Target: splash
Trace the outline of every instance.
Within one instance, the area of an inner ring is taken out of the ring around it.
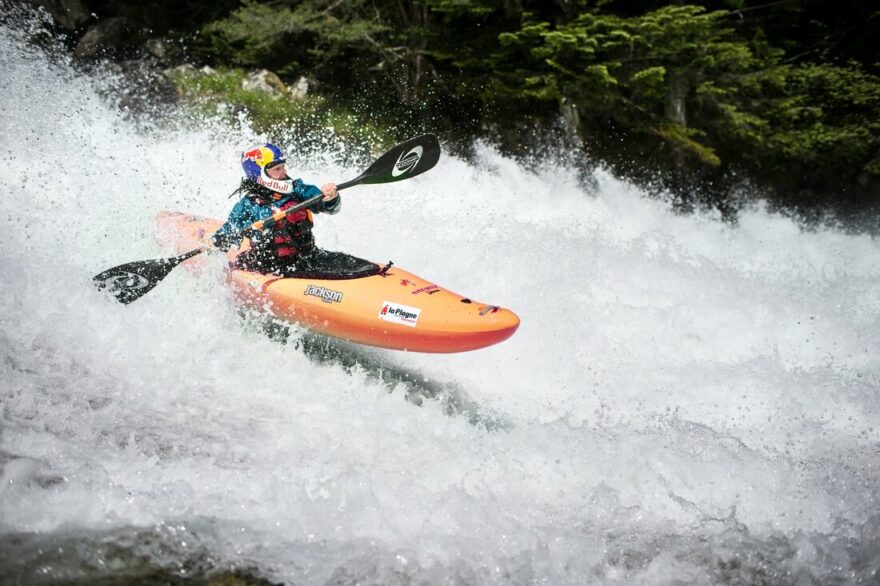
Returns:
[[[178,123],[140,128],[97,90],[113,85],[106,75],[81,75],[65,61],[22,43],[13,31],[0,26],[0,244],[0,366],[2,373],[0,540],[8,575],[52,579],[101,577],[109,561],[125,576],[139,562],[179,577],[211,568],[256,568],[269,579],[294,583],[629,583],[875,580],[880,569],[880,457],[880,246],[875,238],[826,227],[807,229],[757,206],[732,227],[709,214],[677,215],[636,188],[597,170],[592,191],[586,193],[573,170],[550,160],[530,171],[483,145],[473,163],[446,156],[430,173],[406,183],[356,187],[344,194],[344,211],[317,224],[318,245],[407,268],[433,281],[513,308],[524,322],[512,340],[480,352],[443,356],[364,350],[364,358],[317,358],[300,344],[280,344],[242,323],[219,281],[222,266],[213,263],[200,275],[177,272],[131,307],[117,304],[93,290],[91,275],[121,262],[166,255],[154,241],[152,219],[162,209],[222,217],[238,180],[237,151],[257,138],[245,127],[198,127],[178,112]],[[505,422],[491,429],[450,413],[447,401],[402,401],[416,380],[422,389],[458,389],[471,408]],[[300,175],[312,183],[355,177],[361,169],[334,164],[336,144],[329,143],[323,157],[302,157]]]

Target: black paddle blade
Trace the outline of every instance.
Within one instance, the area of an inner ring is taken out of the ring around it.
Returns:
[[[437,137],[431,134],[425,134],[396,145],[377,160],[365,171],[355,179],[337,186],[340,189],[359,184],[373,184],[394,182],[410,178],[420,174],[434,167],[438,161],[441,151]]]
[[[123,304],[128,304],[138,299],[154,288],[163,279],[180,263],[204,251],[204,249],[196,249],[180,256],[168,258],[133,262],[120,265],[104,271],[92,278],[98,289],[107,291]]]

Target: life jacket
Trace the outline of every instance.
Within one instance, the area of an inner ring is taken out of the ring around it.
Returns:
[[[280,260],[286,260],[301,254],[310,252],[316,247],[312,231],[313,221],[312,211],[308,210],[298,210],[272,226],[258,243],[251,240],[252,245]],[[273,212],[282,211],[298,204],[296,200],[290,200],[278,207],[272,206]],[[271,205],[270,201],[260,198],[256,202],[265,205]]]

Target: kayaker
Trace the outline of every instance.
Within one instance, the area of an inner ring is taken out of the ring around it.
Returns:
[[[312,231],[312,212],[335,214],[341,209],[341,201],[334,183],[326,183],[319,188],[289,176],[286,167],[286,157],[276,145],[265,143],[246,150],[241,154],[241,163],[245,176],[237,192],[242,197],[234,206],[227,220],[212,237],[214,245],[221,250],[227,251],[234,246],[239,246],[245,236],[249,238],[251,248],[236,257],[235,267],[258,272],[288,275],[305,270],[315,270],[323,265],[333,266],[350,257],[317,249]],[[322,193],[324,197],[310,210],[299,210],[263,232],[247,233],[247,228],[256,222]]]

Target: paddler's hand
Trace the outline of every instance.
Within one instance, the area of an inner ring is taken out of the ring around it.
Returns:
[[[320,187],[323,194],[323,201],[328,202],[332,201],[338,197],[337,187],[335,183],[326,183]]]
[[[217,232],[212,235],[211,240],[212,248],[207,248],[209,253],[213,251],[226,252],[232,247],[232,241],[228,235],[218,232]]]

